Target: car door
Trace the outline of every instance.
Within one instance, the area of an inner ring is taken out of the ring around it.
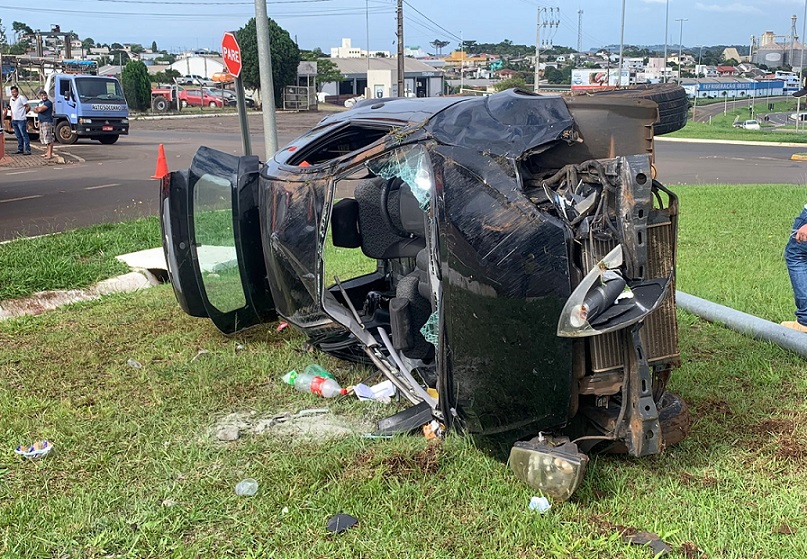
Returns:
[[[171,173],[162,180],[160,198],[160,212],[163,244],[171,282],[177,299],[184,311],[193,316],[210,318],[220,331],[229,334],[276,318],[275,307],[270,291],[262,251],[257,193],[259,177],[259,162],[257,156],[235,156],[202,146],[197,152],[189,169]]]

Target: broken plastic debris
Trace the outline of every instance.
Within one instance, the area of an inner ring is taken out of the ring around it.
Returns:
[[[14,452],[26,458],[37,459],[45,456],[52,450],[53,446],[47,439],[42,441],[38,441],[28,447],[18,446]]]
[[[327,522],[326,528],[329,532],[336,533],[341,533],[354,526],[358,523],[358,519],[348,514],[339,514],[330,518]]]
[[[246,478],[238,483],[235,488],[235,493],[240,496],[253,496],[257,493],[258,489],[258,483],[255,479],[251,478]]]
[[[276,330],[276,332],[280,332],[282,331],[290,325],[286,322],[280,322]]]
[[[547,512],[551,509],[551,505],[547,498],[543,497],[533,496],[531,498],[528,506],[530,510],[536,511],[541,514],[545,514]]]
[[[209,353],[208,350],[204,349],[202,349],[197,352],[197,354],[191,359],[191,363],[195,361],[201,356]]]
[[[427,440],[435,439],[441,437],[444,431],[444,426],[436,420],[430,421],[430,423],[423,425],[422,429],[424,436]]]
[[[671,552],[671,548],[655,533],[642,531],[634,534],[627,534],[623,535],[623,540],[631,544],[642,546],[648,546],[653,553],[654,557],[658,557],[669,554]]]
[[[136,369],[140,369],[142,368],[142,364],[138,361],[130,357],[127,361],[127,365],[131,367]]]
[[[388,380],[387,380],[370,387],[361,383],[354,386],[353,390],[359,400],[365,401],[370,400],[378,401],[386,404],[390,402],[392,397],[396,395],[396,387]]]

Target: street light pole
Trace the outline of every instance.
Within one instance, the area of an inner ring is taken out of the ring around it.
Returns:
[[[678,69],[678,82],[680,86],[681,78],[682,56],[682,41],[683,27],[683,23],[689,19],[681,18],[680,19],[676,19],[676,21],[680,22],[679,46]]]

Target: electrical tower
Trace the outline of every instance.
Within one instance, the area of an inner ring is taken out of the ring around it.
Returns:
[[[583,33],[582,29],[583,15],[583,11],[581,8],[578,12],[578,28],[577,47],[577,51],[579,54],[582,50],[582,43]]]

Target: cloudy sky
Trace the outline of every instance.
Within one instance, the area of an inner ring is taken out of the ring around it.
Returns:
[[[139,43],[147,47],[155,40],[159,48],[175,52],[192,48],[219,49],[223,32],[241,28],[254,13],[254,0],[80,0],[13,3],[9,0],[0,0],[0,17],[10,40],[14,21],[23,22],[35,29],[46,30],[54,24],[100,43]],[[523,44],[535,44],[537,8],[542,8],[542,19],[547,25],[541,28],[542,42],[576,48],[578,39],[578,11],[582,10],[582,47],[587,49],[620,43],[623,0],[577,0],[548,3],[525,0],[404,0],[405,44],[433,50],[427,43],[436,39],[451,41],[450,50],[461,39],[495,43],[504,39]],[[640,45],[664,44],[665,20],[668,24],[668,43],[678,45],[680,35],[686,47],[721,44],[749,44],[752,35],[759,37],[765,30],[784,36],[790,36],[793,14],[798,17],[796,29],[798,35],[802,34],[806,0],[625,0],[624,43]],[[331,46],[338,46],[342,37],[351,37],[354,45],[365,49],[369,41],[371,49],[395,51],[395,0],[267,0],[268,13],[305,49],[319,47],[328,53]]]

